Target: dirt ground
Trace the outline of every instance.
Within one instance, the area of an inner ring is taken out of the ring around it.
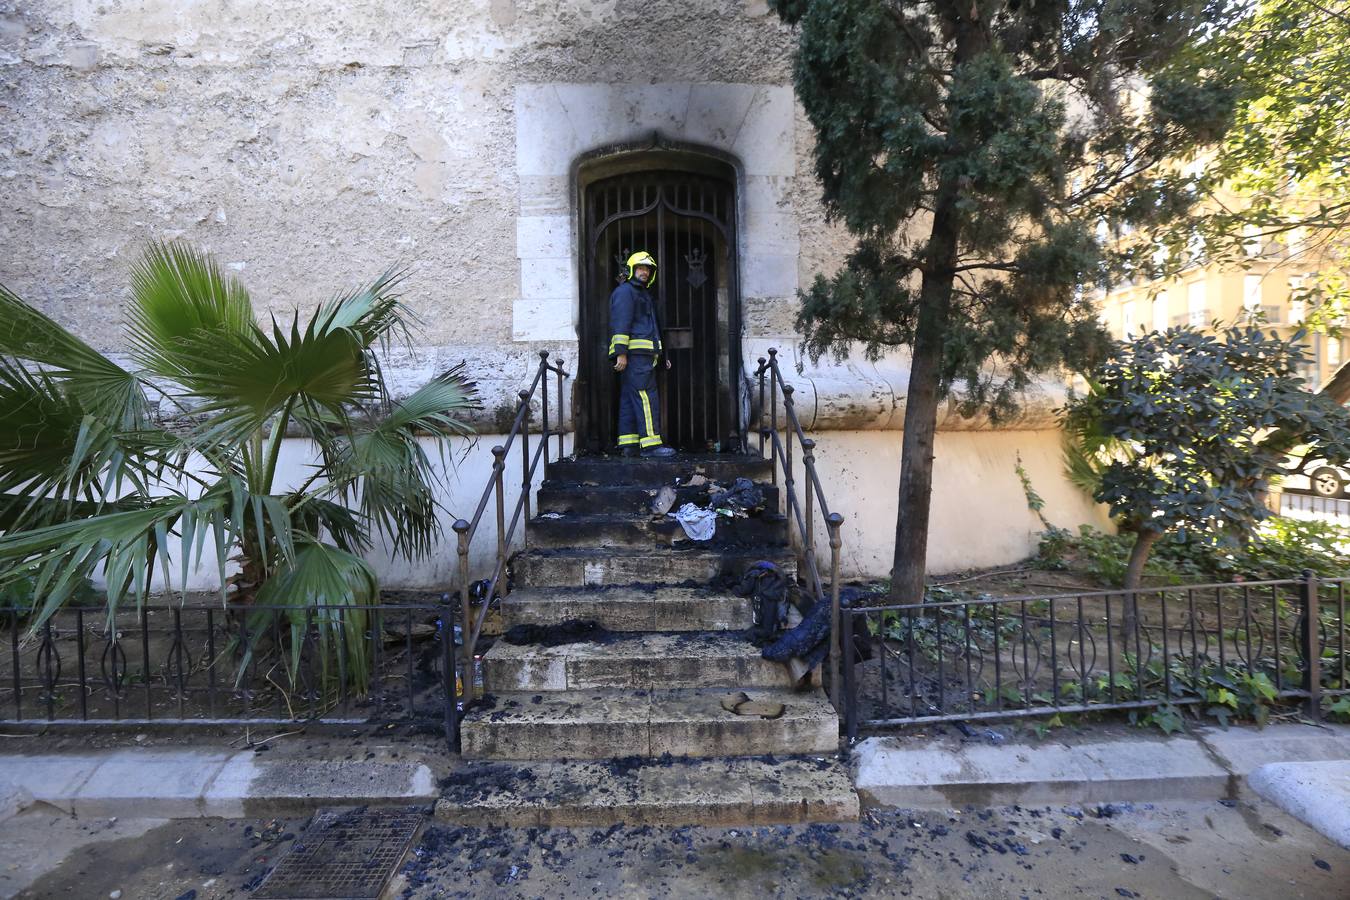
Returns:
[[[915,812],[871,809],[858,824],[744,828],[474,829],[427,823],[385,895],[413,900],[458,897],[542,898],[575,897],[671,898],[721,896],[807,897],[1044,898],[1344,898],[1350,895],[1350,855],[1260,800],[1158,804]],[[32,809],[0,826],[7,861],[0,864],[0,895],[39,898],[146,898],[150,900],[210,900],[247,897],[305,826],[305,820],[76,821],[47,809]]]

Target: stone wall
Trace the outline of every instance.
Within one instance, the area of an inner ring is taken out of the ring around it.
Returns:
[[[0,281],[106,352],[126,349],[121,329],[130,267],[148,240],[182,238],[210,251],[249,288],[261,316],[304,310],[393,266],[406,268],[405,300],[421,319],[413,351],[396,350],[386,368],[399,395],[459,361],[467,361],[485,393],[480,429],[493,432],[534,370],[539,349],[554,350],[575,369],[578,288],[572,178],[578,158],[602,148],[651,137],[714,149],[736,161],[746,364],[772,345],[791,350],[797,287],[839,266],[850,244],[843,230],[826,222],[812,170],[810,128],[792,95],[789,32],[760,0],[393,0],[378,3],[284,0],[264,4],[203,0],[0,0]],[[839,505],[861,517],[850,568],[882,575],[888,555],[885,503],[857,475],[872,470],[896,474],[907,364],[900,354],[880,363],[808,366],[795,377],[805,425],[837,436]],[[957,471],[988,471],[1003,484],[1017,440],[987,433],[988,423],[948,415],[942,428],[979,432],[943,440],[960,448]],[[1049,460],[1056,390],[1050,385],[1017,424]],[[481,485],[490,436],[469,454],[448,499],[457,511]],[[391,582],[426,587],[444,581],[448,545],[424,566],[385,565]],[[1049,466],[1037,486],[1070,524],[1094,513],[1052,484],[1059,474]],[[1004,563],[1030,547],[1020,518],[1013,539],[993,539],[982,559]],[[940,492],[937,518],[978,501],[979,486]],[[302,462],[302,444],[290,443],[287,458]],[[972,470],[961,453],[986,460]]]
[[[782,276],[748,292],[749,329],[787,333],[797,272],[796,245],[812,247],[799,265],[819,266],[843,237],[823,226],[804,148],[789,85],[790,34],[759,1],[634,2],[413,0],[381,3],[286,2],[259,4],[182,0],[106,1],[0,3],[0,243],[0,280],[103,349],[118,350],[128,267],[150,239],[182,238],[207,248],[245,282],[261,312],[307,308],[392,266],[407,266],[406,300],[421,317],[418,361],[408,360],[407,381],[463,358],[475,366],[486,389],[508,400],[541,346],[575,357],[575,263],[559,251],[570,209],[566,181],[571,155],[658,128],[742,154],[759,177],[759,157],[771,152],[773,181],[746,184],[745,198],[758,213],[744,223],[753,253],[773,252],[757,270]],[[564,120],[533,121],[538,99],[563,96],[571,103]]]

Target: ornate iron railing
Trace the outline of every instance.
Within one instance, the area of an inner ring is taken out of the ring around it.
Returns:
[[[1323,700],[1350,694],[1350,655],[1347,651],[1346,579],[1319,579],[1309,573],[1300,579],[1020,597],[990,597],[843,609],[847,736],[853,740],[860,731],[935,721],[964,721],[1203,704],[1230,708],[1244,690],[1268,700],[1303,700],[1310,719],[1321,717]],[[1122,614],[1130,604],[1138,609],[1134,619]]]
[[[464,646],[460,666],[466,697],[473,699],[475,689],[472,675],[476,645],[493,599],[509,592],[506,577],[512,543],[517,527],[531,517],[531,495],[536,473],[542,463],[542,479],[548,478],[549,457],[548,450],[549,439],[555,436],[557,459],[564,455],[563,384],[568,375],[561,362],[550,363],[548,351],[541,351],[537,370],[529,388],[520,392],[515,415],[505,443],[492,447],[493,463],[492,473],[471,519],[458,519],[452,526],[457,535],[458,575]],[[495,562],[491,573],[477,593],[473,590],[469,553],[489,502],[495,498],[496,533]],[[506,509],[505,471],[508,454],[518,443],[522,476],[520,495],[515,502],[508,524]],[[536,447],[531,451],[531,409],[536,393],[539,397],[541,416]],[[549,373],[556,375],[557,417],[550,417]],[[522,540],[528,550],[528,532],[524,532]]]
[[[789,531],[799,562],[807,571],[806,583],[814,602],[828,602],[831,607],[831,642],[828,656],[830,700],[836,711],[843,715],[840,663],[840,563],[842,515],[829,508],[816,467],[815,441],[807,437],[795,411],[794,388],[783,379],[775,349],[769,349],[767,358],[759,358],[757,367],[760,453],[764,455],[766,448],[773,463],[773,483],[777,486],[782,479],[781,501],[789,523]],[[818,512],[827,529],[830,548],[830,576],[827,589],[818,567],[815,523]],[[803,498],[798,498],[794,465],[794,440],[799,450],[807,484]],[[781,429],[779,415],[780,395],[782,410]]]
[[[191,726],[340,725],[407,725],[442,728],[453,742],[457,718],[453,608],[448,604],[385,604],[296,607],[256,604],[232,609],[208,603],[153,603],[110,612],[100,607],[64,607],[31,630],[32,608],[0,607],[0,721],[8,727]]]

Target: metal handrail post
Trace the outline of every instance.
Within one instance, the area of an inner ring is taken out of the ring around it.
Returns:
[[[772,347],[768,352],[770,359],[770,387],[769,391],[770,397],[770,426],[776,434],[778,428],[777,411],[777,393],[780,385],[778,368],[776,363],[777,349]],[[778,467],[779,461],[777,445],[771,445],[773,485],[778,486]]]
[[[499,571],[504,571],[507,550],[505,528],[504,467],[504,459],[506,451],[503,446],[499,445],[493,447],[491,451],[494,457],[493,470],[493,478],[495,490],[496,508],[497,542],[497,566]],[[487,598],[485,602],[491,599]]]
[[[565,401],[563,389],[564,372],[563,367],[563,362],[560,358],[556,363],[557,383],[558,420],[557,435],[557,452],[559,461],[564,457],[564,433]]]
[[[457,553],[458,557],[458,570],[460,586],[461,624],[464,652],[461,661],[461,682],[466,703],[474,698],[474,682],[472,668],[473,653],[476,637],[473,631],[469,559],[470,525],[465,519],[458,519],[452,526],[458,537]],[[450,630],[450,641],[454,639],[452,622]]]
[[[765,357],[759,357],[757,370],[758,388],[758,404],[757,408],[760,457],[764,456],[766,411],[765,406],[765,383],[766,361]]]
[[[461,748],[459,722],[458,693],[456,686],[458,667],[455,650],[453,606],[446,604],[441,619],[442,626],[441,630],[442,656],[441,662],[443,687],[443,717],[444,727],[450,751],[456,753],[460,752]]]
[[[815,493],[813,485],[814,465],[814,453],[815,441],[811,439],[801,440],[803,463],[806,474],[805,507],[805,516],[806,532],[805,537],[806,552],[814,557],[815,551],[814,535]]]
[[[531,517],[531,458],[529,450],[530,392],[521,390],[518,394],[524,410],[524,414],[521,431],[522,485],[522,498],[524,521],[528,523]],[[529,538],[528,527],[522,531],[522,541],[525,549],[529,550]],[[544,456],[547,457],[547,440],[545,436],[544,441]]]
[[[1303,620],[1302,648],[1304,660],[1303,687],[1308,696],[1308,717],[1315,722],[1321,719],[1321,687],[1320,662],[1321,650],[1319,593],[1318,577],[1313,571],[1304,569],[1302,579],[1301,592]]]
[[[831,585],[830,592],[831,614],[831,636],[830,655],[831,679],[830,692],[831,702],[837,712],[841,709],[840,684],[840,624],[841,620],[840,605],[840,552],[842,541],[840,533],[843,517],[835,511],[826,518],[830,536],[831,556]]]
[[[789,428],[786,431],[786,440],[784,444],[784,486],[789,498],[795,498],[795,471],[793,463],[793,429]],[[790,423],[792,419],[793,398],[794,388],[790,385],[784,384],[780,386],[784,396],[783,402],[786,421]],[[795,544],[800,552],[800,543],[805,534],[798,534]],[[789,533],[790,539],[793,533],[789,527]]]
[[[540,378],[541,398],[541,438],[544,448],[542,462],[542,480],[549,480],[549,460],[547,447],[550,435],[549,396],[548,391],[548,361],[549,351],[540,351],[540,360],[541,374]]]

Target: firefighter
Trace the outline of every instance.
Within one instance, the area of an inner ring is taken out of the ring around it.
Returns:
[[[614,370],[620,373],[619,428],[618,442],[621,454],[626,457],[667,458],[675,455],[674,449],[664,445],[660,434],[659,399],[655,382],[655,370],[662,360],[662,342],[650,289],[656,280],[657,266],[655,259],[646,251],[638,251],[627,259],[627,278],[615,288],[610,298],[611,338],[608,355],[614,362]],[[669,370],[670,362],[666,359],[663,365]]]

